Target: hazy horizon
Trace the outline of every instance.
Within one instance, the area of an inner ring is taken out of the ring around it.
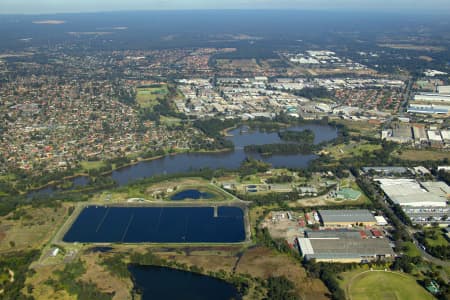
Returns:
[[[68,3],[55,0],[43,0],[39,1],[27,0],[2,0],[0,3],[0,14],[5,15],[13,15],[17,14],[36,15],[76,13],[87,13],[149,11],[173,11],[196,10],[301,10],[306,11],[310,10],[327,11],[382,12],[401,13],[427,13],[450,14],[450,1],[446,0],[432,0],[428,1],[408,0],[381,0],[377,1],[367,0],[282,0],[278,1],[270,0],[240,0],[218,1],[213,2],[204,0],[196,0],[189,2],[181,0],[152,0],[148,1],[140,0],[130,0],[125,2],[121,0],[99,0],[95,1],[83,0]]]

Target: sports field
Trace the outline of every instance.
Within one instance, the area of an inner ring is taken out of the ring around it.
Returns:
[[[400,273],[380,271],[368,271],[355,275],[349,282],[346,291],[350,300],[369,300],[373,299],[394,300],[423,300],[434,299],[434,297],[418,284],[416,283],[415,279],[407,275]]]
[[[159,103],[158,100],[163,99],[169,92],[166,84],[157,84],[153,85],[142,87],[137,88],[137,91],[136,100],[140,107],[145,108],[151,108]]]

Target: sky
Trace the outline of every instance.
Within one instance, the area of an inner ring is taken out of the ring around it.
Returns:
[[[419,12],[424,11],[446,13],[450,14],[450,0],[69,0],[0,0],[0,14],[40,14],[70,12],[87,12],[110,11],[135,10],[170,10],[221,9],[317,9],[332,10],[337,9],[341,10],[394,11],[415,11]]]

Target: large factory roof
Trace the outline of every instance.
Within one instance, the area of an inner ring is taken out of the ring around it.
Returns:
[[[345,223],[349,222],[353,223],[368,222],[376,222],[374,217],[369,210],[361,209],[357,209],[353,210],[320,210],[319,213],[324,223],[335,223],[341,222]]]
[[[386,256],[393,256],[394,253],[387,239],[379,238],[363,238],[363,235],[357,231],[334,231],[327,230],[321,231],[308,232],[308,238],[298,238],[298,242],[302,253],[306,259],[311,259],[313,258],[326,260],[343,259],[363,259],[366,257],[375,257],[379,255]]]
[[[446,186],[445,183],[420,183],[413,179],[375,179],[380,183],[380,187],[384,192],[393,202],[402,206],[431,206],[446,207],[446,199],[443,195],[443,184]]]

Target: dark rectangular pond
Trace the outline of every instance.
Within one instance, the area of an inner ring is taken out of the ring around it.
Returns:
[[[214,198],[214,195],[210,193],[205,192],[201,192],[198,190],[193,189],[190,189],[182,191],[178,193],[177,193],[170,198],[172,200],[181,200],[192,199],[196,200],[201,199],[209,199]]]
[[[198,274],[177,270],[162,267],[146,266],[130,266],[130,271],[132,274],[135,287],[141,294],[143,300],[158,300],[175,299],[198,300],[207,300],[212,299],[219,300],[242,299],[234,286],[224,281],[214,278]]]
[[[211,207],[100,207],[90,206],[84,208],[72,226],[63,238],[65,242],[107,243],[112,242],[135,243],[149,242],[156,243],[223,243],[240,242],[245,240],[244,217],[242,209],[235,207],[218,207],[216,211]]]

